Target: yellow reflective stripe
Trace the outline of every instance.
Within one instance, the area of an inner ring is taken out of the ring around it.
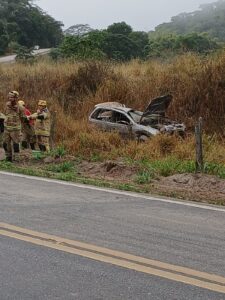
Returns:
[[[17,127],[17,128],[10,127],[6,127],[6,130],[9,131],[19,131],[22,129]]]
[[[49,131],[39,130],[35,130],[35,134],[38,135],[49,136],[50,135]]]
[[[21,129],[21,125],[10,125],[12,126],[8,125],[5,125],[5,128],[8,129]]]

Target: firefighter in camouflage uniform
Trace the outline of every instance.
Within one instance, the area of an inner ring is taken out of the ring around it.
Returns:
[[[24,108],[18,105],[17,101],[18,101],[19,94],[17,91],[13,91],[8,94],[8,101],[6,105],[5,114],[4,130],[3,141],[3,146],[6,153],[6,160],[11,161],[18,158],[18,156],[20,151],[20,147],[21,125],[21,121],[22,119],[26,119],[26,117],[24,113]]]
[[[44,152],[46,151],[50,151],[49,141],[50,137],[50,113],[47,107],[47,102],[44,100],[39,100],[38,104],[38,108],[37,112],[27,117],[29,121],[30,120],[35,120],[35,126],[34,124],[36,139],[36,141],[38,145],[40,150]]]
[[[36,141],[34,127],[34,120],[23,119],[22,122],[22,139],[21,143],[22,149],[28,149],[29,147],[33,150],[35,150],[35,143]],[[18,104],[24,108],[24,112],[26,116],[30,116],[32,114],[26,106],[24,101],[19,99]]]

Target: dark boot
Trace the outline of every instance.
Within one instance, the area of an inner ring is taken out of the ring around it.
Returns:
[[[30,143],[30,146],[31,150],[35,150],[35,143]]]
[[[39,147],[42,152],[46,152],[46,146],[45,145],[39,144]]]
[[[28,145],[27,141],[22,141],[21,145],[23,149],[28,149]]]
[[[20,152],[20,148],[18,143],[13,143],[14,154],[15,153],[19,153]]]
[[[7,143],[3,143],[3,147],[5,151],[6,153],[7,151]]]
[[[7,156],[9,157],[6,157],[6,161],[8,162],[12,162],[13,160],[11,156]]]
[[[13,160],[17,162],[17,161],[21,160],[19,158],[20,149],[20,145],[17,143],[13,143],[14,155]]]

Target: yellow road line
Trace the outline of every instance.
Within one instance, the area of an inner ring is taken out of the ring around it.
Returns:
[[[4,223],[0,223],[0,235],[28,242],[33,244],[50,248],[81,256],[103,262],[122,267],[140,272],[191,285],[217,292],[225,293],[225,277],[198,271],[188,268],[173,265],[129,254],[100,247],[93,245],[59,237],[22,228],[12,225]]]

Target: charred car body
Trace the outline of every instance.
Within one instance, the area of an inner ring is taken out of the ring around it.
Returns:
[[[144,141],[145,140],[152,136],[162,133],[174,134],[175,133],[184,136],[186,128],[184,124],[176,122],[171,120],[166,117],[166,112],[172,100],[172,95],[166,95],[153,99],[149,104],[144,112],[139,111],[129,108],[124,105],[117,102],[108,102],[97,104],[92,112],[89,117],[89,122],[96,125],[99,128],[105,131],[118,131],[121,135],[133,138]]]

